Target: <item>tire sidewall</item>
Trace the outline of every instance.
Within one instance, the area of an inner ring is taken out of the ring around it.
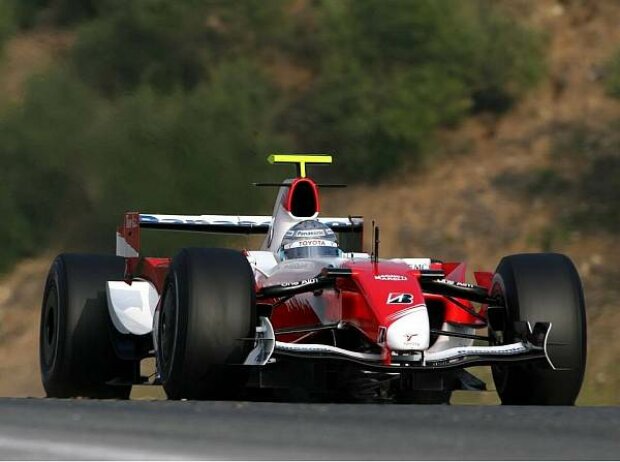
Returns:
[[[174,399],[187,398],[199,399],[220,396],[234,390],[245,382],[245,373],[235,366],[243,361],[251,349],[238,342],[252,343],[242,339],[253,334],[256,324],[254,277],[247,259],[239,252],[227,249],[211,249],[189,248],[183,250],[173,259],[162,296],[157,323],[158,361],[162,383],[169,398]],[[174,309],[175,330],[174,339],[170,340],[170,332],[164,332],[164,324],[171,314],[170,309]],[[168,342],[165,349],[164,342]]]
[[[505,308],[503,319],[503,327],[504,325],[503,338],[499,341],[495,340],[495,334],[489,325],[489,332],[493,345],[512,343],[514,336],[513,329],[511,329],[512,322],[520,319],[517,304],[512,293],[506,293],[506,284],[501,274],[496,272],[493,278],[490,293],[492,297],[497,297],[503,304]],[[492,366],[492,373],[494,382],[497,390],[501,397],[505,391],[510,380],[510,368],[505,365],[498,364]],[[509,286],[514,287],[514,278],[509,281]]]
[[[45,285],[41,314],[39,347],[41,378],[46,394],[51,397],[64,398],[79,396],[94,398],[128,398],[132,385],[108,385],[108,381],[117,378],[132,380],[135,363],[118,358],[114,349],[110,329],[111,325],[105,293],[105,281],[122,278],[123,260],[113,256],[74,254],[61,254],[52,263]],[[54,347],[51,361],[46,361],[45,342],[50,297],[56,295]]]
[[[182,366],[182,353],[185,349],[185,335],[187,328],[187,314],[184,310],[180,309],[181,305],[179,294],[178,278],[186,276],[183,266],[178,259],[173,262],[166,280],[160,303],[157,326],[157,361],[162,382],[166,387],[169,398],[179,399],[173,391],[179,388],[179,373],[175,374]],[[173,316],[174,327],[172,332],[164,331],[164,325],[169,329],[169,316]],[[173,335],[171,351],[167,351],[167,346],[162,343],[170,340],[169,335]]]
[[[64,287],[62,287],[58,276],[58,272],[63,270],[61,260],[57,259],[53,264],[51,271],[47,278],[44,295],[40,327],[40,363],[43,383],[47,387],[54,387],[55,382],[59,377],[63,375],[61,370],[66,363],[65,344],[65,335],[61,334],[65,331],[66,321],[66,316],[65,311],[61,309],[66,299]],[[47,327],[47,323],[50,309],[53,309],[54,328],[53,336],[54,336],[51,354],[51,361],[46,361],[45,342],[48,336]],[[53,308],[49,307],[49,297],[55,297]]]
[[[493,279],[490,294],[499,297],[505,306],[504,338],[501,343],[505,344],[519,341],[513,327],[515,321],[527,321],[533,327],[536,322],[551,322],[551,330],[549,336],[548,353],[553,364],[561,367],[555,371],[545,362],[504,365],[496,365],[492,367],[494,381],[502,402],[506,404],[557,404],[570,405],[574,403],[582,383],[586,357],[586,324],[583,294],[579,277],[571,260],[560,254],[521,254],[505,257],[499,264]],[[494,332],[489,330],[493,338]]]

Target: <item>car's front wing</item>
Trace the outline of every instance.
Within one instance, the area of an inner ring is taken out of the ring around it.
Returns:
[[[353,351],[326,344],[306,344],[281,342],[276,340],[274,330],[268,318],[261,316],[253,348],[243,365],[261,366],[280,357],[293,357],[318,360],[325,359],[340,360],[358,363],[374,370],[396,369],[417,370],[438,370],[457,369],[474,366],[540,360],[545,360],[549,367],[554,368],[547,354],[547,342],[551,327],[551,323],[538,323],[532,328],[528,322],[527,327],[528,331],[523,341],[502,345],[476,346],[457,347],[435,352],[389,353],[369,353]]]

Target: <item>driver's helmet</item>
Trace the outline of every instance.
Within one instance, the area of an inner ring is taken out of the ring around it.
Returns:
[[[326,225],[317,220],[305,220],[294,225],[285,233],[278,253],[280,260],[303,258],[339,257],[341,252],[338,246],[337,238],[333,230]]]

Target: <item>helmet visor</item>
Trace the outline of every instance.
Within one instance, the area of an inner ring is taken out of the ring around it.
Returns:
[[[315,247],[299,247],[290,249],[286,249],[283,251],[285,259],[310,258],[333,257],[340,257],[340,250],[336,247],[329,247],[317,246]]]

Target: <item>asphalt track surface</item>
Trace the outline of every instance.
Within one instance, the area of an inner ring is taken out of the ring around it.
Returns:
[[[620,459],[620,408],[505,407],[501,406],[438,406],[363,404],[357,405],[235,402],[109,401],[32,399],[0,399],[0,459],[324,459],[598,459]]]

